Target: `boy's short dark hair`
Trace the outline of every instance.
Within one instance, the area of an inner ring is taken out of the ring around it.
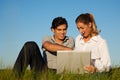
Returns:
[[[53,19],[51,29],[53,28],[54,29],[58,28],[56,27],[63,24],[66,24],[66,27],[68,27],[68,24],[66,19],[62,17],[57,17]]]

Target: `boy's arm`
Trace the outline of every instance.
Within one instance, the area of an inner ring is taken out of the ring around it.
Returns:
[[[42,46],[47,50],[53,52],[57,52],[59,50],[73,50],[73,49],[68,47],[57,44],[54,44],[48,41],[45,41]]]

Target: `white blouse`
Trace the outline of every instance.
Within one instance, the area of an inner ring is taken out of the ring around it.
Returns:
[[[91,38],[88,42],[84,42],[83,39],[84,38],[80,35],[79,34],[76,38],[75,46],[75,50],[84,51],[91,51],[91,59],[94,59],[95,60],[94,65],[98,70],[100,72],[107,71],[111,70],[110,69],[111,64],[110,57],[106,41],[102,38],[101,37],[100,35],[95,36]]]

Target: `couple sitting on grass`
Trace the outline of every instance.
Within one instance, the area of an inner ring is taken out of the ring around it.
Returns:
[[[32,71],[33,69],[35,73],[37,73],[48,70],[49,69],[53,71],[54,72],[56,72],[56,63],[57,51],[60,50],[70,50],[87,51],[91,51],[92,55],[91,56],[91,64],[89,65],[84,66],[85,71],[90,72],[88,73],[98,72],[109,71],[111,66],[110,57],[108,50],[107,44],[105,40],[99,35],[99,30],[98,32],[97,27],[93,15],[89,13],[83,13],[85,14],[80,14],[76,19],[75,21],[77,28],[80,33],[76,38],[75,43],[73,38],[69,36],[66,36],[68,25],[68,24],[65,18],[61,17],[58,17],[54,18],[52,22],[51,31],[54,33],[53,36],[47,36],[43,38],[42,42],[43,58],[42,56],[38,46],[34,41],[30,41],[25,43],[18,56],[13,68],[13,71],[19,75],[26,70],[26,69],[29,64]]]

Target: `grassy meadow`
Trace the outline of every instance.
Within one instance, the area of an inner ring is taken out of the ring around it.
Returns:
[[[47,73],[43,72],[43,73],[37,75],[35,79],[33,72],[30,70],[26,70],[26,71],[22,77],[23,78],[20,78],[16,77],[16,76],[13,72],[11,68],[6,69],[2,70],[0,70],[0,80],[120,80],[120,68],[119,66],[117,67],[113,67],[110,72],[96,73],[88,74],[90,73],[82,74],[74,74],[70,73],[66,74],[56,74],[50,71]]]

